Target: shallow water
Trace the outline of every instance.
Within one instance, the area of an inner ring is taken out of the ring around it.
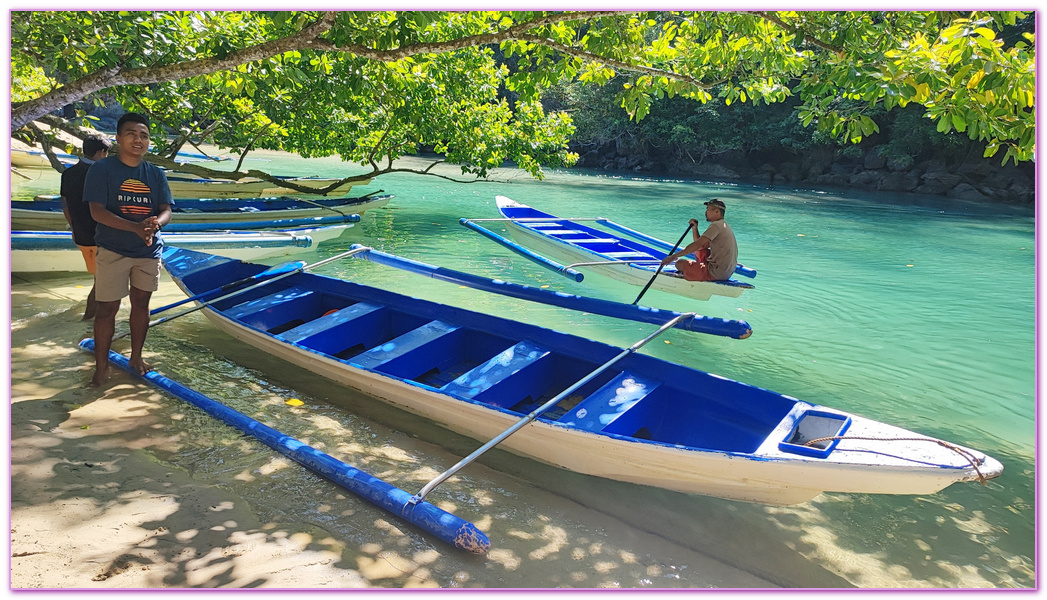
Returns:
[[[843,409],[985,451],[1005,463],[1005,474],[987,485],[958,484],[932,496],[879,496],[827,494],[795,507],[772,507],[680,494],[582,476],[497,451],[434,491],[429,499],[484,527],[492,539],[492,555],[477,563],[406,527],[401,550],[440,555],[427,568],[432,580],[445,587],[690,587],[758,585],[738,577],[710,578],[717,568],[673,563],[673,552],[652,554],[650,549],[666,543],[681,557],[708,556],[735,570],[787,587],[1030,587],[1034,585],[1034,220],[1031,210],[953,202],[931,197],[860,194],[618,177],[595,173],[551,173],[546,181],[533,181],[515,170],[503,170],[494,181],[465,184],[405,174],[389,175],[352,193],[383,189],[397,196],[386,208],[370,212],[354,230],[300,258],[312,262],[360,243],[440,266],[580,294],[631,302],[639,289],[589,274],[580,284],[555,275],[459,225],[458,218],[495,218],[494,195],[501,194],[564,217],[602,216],[673,243],[709,197],[722,198],[740,246],[740,261],[758,270],[755,289],[736,299],[715,297],[706,303],[649,290],[641,304],[748,321],[755,333],[745,341],[673,331],[641,351],[817,403]],[[478,444],[240,345],[195,314],[151,333],[148,348],[162,372],[412,492]],[[172,426],[199,432],[199,451],[166,458],[204,479],[235,488],[275,518],[314,521],[341,539],[366,545],[376,527],[397,528],[372,508],[171,400]],[[320,271],[432,300],[509,317],[625,347],[655,328],[504,298],[361,261],[345,260]],[[340,176],[354,169],[334,159],[306,159],[262,152],[256,167],[278,174]],[[301,497],[300,504],[266,503],[267,492]],[[15,195],[40,193],[49,184],[40,180],[27,187],[15,183]],[[283,404],[289,396],[306,402],[298,409]]]

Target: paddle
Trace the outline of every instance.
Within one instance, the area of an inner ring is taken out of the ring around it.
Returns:
[[[236,296],[272,283],[297,273],[305,271],[370,249],[369,247],[360,247],[311,264],[304,264],[291,271],[232,292],[169,316],[154,320],[149,322],[148,328],[170,321],[204,308],[214,303]],[[118,340],[130,335],[130,330],[118,336],[114,337],[112,341]]]
[[[632,304],[637,304],[642,297],[653,283],[656,278],[660,273],[664,266],[664,264],[659,264],[654,275],[648,282]],[[674,254],[690,231],[693,226],[693,224],[689,221],[688,225],[685,231],[674,246],[669,255]]]
[[[150,311],[150,316],[184,304],[193,301],[209,296],[216,293],[225,292],[257,280],[267,277],[287,273],[304,266],[306,263],[302,261],[291,261],[273,266],[255,275],[238,280],[224,285],[218,288],[203,292],[176,302]]]

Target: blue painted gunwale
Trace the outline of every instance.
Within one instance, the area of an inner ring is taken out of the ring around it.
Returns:
[[[255,347],[346,385],[427,417],[449,429],[486,441],[577,381],[588,381],[561,404],[503,443],[507,449],[583,473],[693,493],[774,504],[796,504],[824,492],[931,494],[955,482],[997,477],[1004,466],[980,452],[712,374],[576,336],[311,273],[299,272],[206,307],[203,313],[222,330]],[[178,286],[192,296],[260,273],[268,267],[177,248],[164,250],[165,266]],[[783,444],[812,411],[851,418],[848,437],[818,457]],[[594,368],[620,355],[622,359],[593,378]]]

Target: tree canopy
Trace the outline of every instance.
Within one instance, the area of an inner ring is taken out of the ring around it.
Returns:
[[[175,138],[157,140],[156,153],[171,156],[184,144],[211,141],[238,154],[257,148],[286,150],[309,157],[337,155],[364,168],[345,180],[360,180],[396,170],[394,159],[430,147],[470,175],[482,177],[508,159],[538,178],[544,166],[569,166],[577,158],[566,150],[574,126],[569,115],[543,109],[543,95],[562,82],[618,86],[619,103],[631,119],[642,120],[660,98],[680,96],[698,101],[773,103],[798,95],[802,124],[856,143],[879,128],[871,116],[884,109],[918,103],[943,132],[954,130],[984,142],[986,157],[1003,150],[1003,162],[1031,160],[1034,149],[1035,40],[1032,32],[1008,42],[1001,33],[1026,15],[1020,12],[858,11],[589,12],[263,11],[13,11],[12,16],[12,134],[42,135],[31,123],[70,104],[114,98],[127,108],[146,112]],[[196,166],[185,169],[209,175],[209,169]]]

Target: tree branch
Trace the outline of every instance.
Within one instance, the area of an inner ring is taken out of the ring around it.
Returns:
[[[31,131],[43,150],[52,168],[60,173],[64,171],[66,167],[58,159],[53,150],[54,141],[52,137],[48,135],[34,123],[29,123],[28,127]]]
[[[753,14],[765,20],[770,21],[786,31],[795,35],[801,35],[805,41],[809,41],[815,45],[829,51],[836,53],[842,53],[843,49],[824,42],[813,36],[809,33],[785,22],[775,15],[771,13],[762,11],[752,11],[750,12],[744,12],[739,14]]]
[[[578,57],[592,62],[596,62],[622,70],[664,77],[684,81],[703,89],[709,89],[727,80],[723,79],[711,82],[707,82],[689,75],[648,66],[638,65],[600,56],[556,41],[527,34],[522,34],[518,39],[540,45],[546,46],[565,54]]]
[[[122,64],[106,67],[40,97],[13,108],[11,112],[11,131],[14,132],[33,120],[45,114],[100,90],[123,85],[144,85],[222,71],[239,65],[264,59],[297,49],[332,27],[336,13],[328,10],[318,21],[289,36],[232,52],[223,59],[209,58],[178,63],[160,67],[125,69]]]
[[[381,62],[392,62],[420,54],[441,54],[471,47],[498,44],[504,41],[516,40],[528,31],[540,27],[575,20],[590,20],[610,16],[626,15],[631,13],[619,11],[577,11],[552,14],[516,24],[501,31],[475,35],[444,41],[415,43],[389,50],[380,50],[357,44],[338,45],[321,39],[314,38],[306,42],[305,46],[316,50],[349,53],[364,58]]]

